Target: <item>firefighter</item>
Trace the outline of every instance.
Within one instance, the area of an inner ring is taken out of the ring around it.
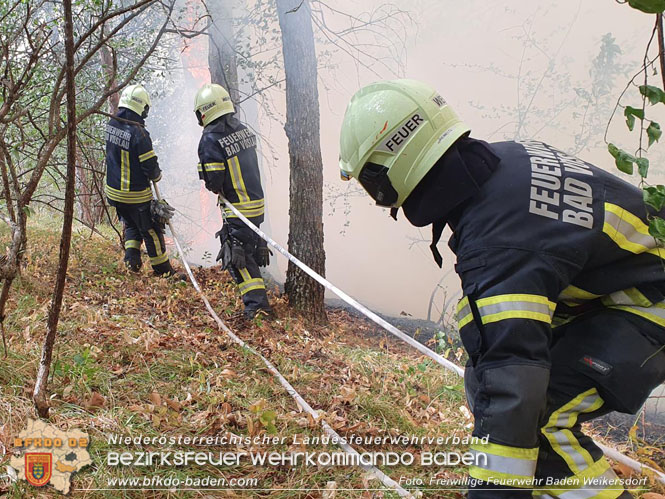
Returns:
[[[432,252],[439,266],[443,263],[436,245],[446,224],[453,230],[449,245],[457,258],[455,269],[462,281],[463,297],[457,308],[461,339],[469,356],[465,377],[467,397],[475,419],[473,452],[477,458],[470,468],[471,498],[559,497],[564,499],[629,497],[599,448],[582,431],[580,424],[613,411],[636,413],[654,388],[665,380],[665,252],[649,234],[647,217],[659,213],[644,204],[641,190],[599,168],[539,141],[489,143],[469,137],[470,130],[434,88],[410,79],[375,83],[359,90],[348,104],[340,137],[340,166],[343,179],[356,178],[379,206],[390,207],[395,218],[399,207],[412,226],[433,226]]]
[[[128,85],[121,94],[118,113],[109,120],[106,129],[106,159],[107,171],[105,191],[109,204],[115,207],[119,218],[124,224],[125,253],[124,261],[130,270],[138,272],[142,265],[140,249],[143,241],[145,244],[155,276],[170,277],[176,275],[167,255],[164,239],[164,225],[154,220],[151,211],[151,202],[153,198],[150,182],[158,182],[161,178],[161,172],[150,136],[144,125],[151,103],[149,95],[142,85]]]
[[[218,84],[206,84],[198,92],[195,99],[195,112],[199,125],[204,127],[198,150],[199,161],[198,168],[199,178],[205,182],[205,187],[212,192],[227,199],[245,216],[258,227],[264,220],[264,196],[261,183],[256,150],[256,136],[234,116],[235,109],[228,92]],[[270,253],[265,241],[249,228],[227,207],[220,201],[224,223],[222,229],[215,235],[220,238],[221,247],[216,261],[222,260],[223,268],[229,271],[237,284],[244,304],[244,316],[251,319],[258,313],[270,315],[271,311],[260,269],[268,265]]]

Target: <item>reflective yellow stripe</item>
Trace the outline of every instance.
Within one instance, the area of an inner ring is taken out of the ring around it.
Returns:
[[[141,241],[137,240],[126,240],[125,243],[125,249],[140,249],[141,245]]]
[[[650,307],[624,306],[609,306],[609,308],[618,309],[637,315],[657,324],[661,326],[665,327],[665,310],[657,305]]]
[[[605,203],[605,217],[603,231],[621,248],[635,254],[645,253],[650,253],[665,259],[665,250],[658,247],[654,238],[649,234],[647,225],[638,217],[617,205],[609,203]]]
[[[460,301],[457,306],[457,313],[458,329],[462,329],[462,328],[473,320],[473,315],[470,306],[469,302],[469,298],[465,295]]]
[[[236,155],[228,160],[229,166],[230,166],[231,180],[237,195],[240,202],[246,202],[251,201],[247,193],[238,159]]]
[[[121,191],[130,191],[130,168],[129,151],[121,150],[121,179],[120,183]]]
[[[265,285],[263,279],[259,277],[260,278],[253,278],[245,279],[243,276],[244,281],[238,285],[241,295],[243,295],[251,291],[259,289],[265,289]],[[248,277],[250,275],[247,273]]]
[[[156,154],[153,149],[143,154],[139,155],[139,161],[142,162],[143,162],[151,158],[156,157]]]
[[[259,283],[249,287],[243,288],[240,291],[241,295],[243,295],[251,291],[261,289],[265,289],[265,286],[261,279],[261,283]]]
[[[161,243],[158,236],[154,230],[152,228],[148,231],[153,241],[155,247],[156,253],[156,257],[150,257],[151,265],[157,265],[165,262],[168,260],[168,256],[166,252],[165,253],[165,248],[162,248]]]
[[[203,166],[207,172],[222,171],[226,170],[225,163],[214,162],[212,163],[204,163]]]
[[[469,475],[474,478],[485,482],[491,484],[507,486],[517,488],[534,488],[534,477],[524,477],[516,476],[506,473],[488,470],[473,465],[469,467]]]
[[[244,208],[256,208],[263,207],[265,203],[264,197],[260,199],[245,202],[241,202],[233,203],[232,204],[239,209]]]
[[[245,281],[251,280],[251,276],[248,271],[247,268],[240,268],[238,270],[244,282]]]
[[[162,176],[161,171],[157,178],[152,179],[152,182],[159,182],[162,178]]]
[[[266,210],[263,207],[249,210],[245,209],[239,209],[240,212],[245,216],[249,218],[256,217],[264,214]],[[225,207],[224,214],[229,218],[237,218],[237,215],[229,209]]]
[[[519,318],[536,320],[542,322],[551,323],[553,312],[557,305],[544,296],[528,294],[507,294],[488,297],[477,300],[476,303],[482,323],[486,324],[508,319],[514,319]]]
[[[250,218],[259,216],[265,214],[265,202],[264,198],[260,198],[262,199],[243,201],[244,202],[236,202],[232,203],[234,207],[244,215]],[[225,206],[224,209],[224,213],[227,217],[231,218],[238,217],[229,208]]]
[[[168,254],[165,253],[160,256],[156,257],[150,257],[150,261],[152,266],[158,265],[164,263],[169,260],[168,259]]]
[[[145,202],[152,200],[152,193],[149,187],[141,191],[124,191],[118,190],[106,185],[105,188],[105,193],[110,200],[130,204],[135,204]]]
[[[634,287],[623,290],[614,292],[602,298],[601,302],[606,306],[621,305],[644,307],[650,307],[654,304],[640,292],[637,288]]]
[[[563,301],[567,305],[572,306],[576,306],[585,302],[593,300],[598,298],[601,296],[587,291],[572,285],[568,285],[560,294],[558,298],[559,301]]]
[[[552,413],[546,425],[541,429],[541,433],[546,437],[555,452],[562,457],[572,472],[577,474],[595,463],[587,450],[583,448],[570,430],[577,422],[579,414],[593,412],[602,406],[604,402],[594,387],[582,393],[560,408]]]
[[[608,461],[603,457],[592,465],[579,474],[569,477],[560,485],[544,487],[534,492],[534,497],[549,498],[556,497],[560,499],[615,499],[621,495],[624,490],[620,481],[611,468]]]
[[[473,465],[470,469],[471,475],[477,478],[500,476],[502,480],[520,481],[527,485],[534,475],[538,456],[538,448],[519,448],[491,443],[486,444],[472,444],[469,451],[475,456]],[[501,480],[493,483],[501,483]]]

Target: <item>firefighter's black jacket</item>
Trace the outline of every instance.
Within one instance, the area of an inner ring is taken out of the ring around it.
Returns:
[[[647,212],[654,214],[643,202],[641,190],[603,170],[540,142],[506,142],[490,144],[463,138],[438,162],[403,205],[405,216],[416,225],[423,226],[437,221],[450,224],[454,232],[448,244],[457,257],[456,270],[461,279],[464,296],[457,308],[460,331],[479,388],[474,398],[475,436],[489,436],[487,452],[505,458],[536,459],[539,432],[546,405],[550,363],[549,347],[557,326],[580,314],[604,307],[626,311],[665,327],[665,252],[648,233]],[[665,328],[654,328],[664,335],[649,338],[657,345],[665,344]],[[471,476],[487,480],[482,469],[471,467]]]
[[[205,181],[206,188],[214,193],[222,195],[257,226],[264,221],[264,197],[261,182],[256,151],[256,137],[247,127],[231,116],[225,115],[205,126],[198,148],[199,161],[198,170],[200,179]],[[253,233],[230,209],[223,207],[230,235],[246,242],[255,240]]]
[[[158,182],[161,178],[161,173],[149,133],[144,126],[144,121],[137,113],[121,107],[115,118],[110,119],[106,128],[106,161],[107,171],[105,191],[109,200],[122,203],[133,204],[148,202],[152,199],[150,181]]]

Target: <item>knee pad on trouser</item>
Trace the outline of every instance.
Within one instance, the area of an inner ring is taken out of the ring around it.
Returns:
[[[140,250],[135,248],[127,248],[125,251],[124,261],[126,266],[133,272],[137,272],[140,270],[142,263],[141,259]]]

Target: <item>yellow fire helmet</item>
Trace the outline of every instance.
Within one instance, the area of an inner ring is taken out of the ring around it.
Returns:
[[[196,114],[200,126],[206,126],[213,121],[221,116],[235,112],[234,106],[227,90],[220,85],[216,84],[205,84],[196,94],[194,111]]]
[[[130,109],[138,114],[143,118],[147,118],[151,103],[150,96],[143,86],[138,84],[134,84],[126,87],[123,91],[120,98],[118,106],[119,107]]]
[[[346,110],[340,136],[340,156],[339,163],[342,179],[356,178],[379,206],[400,207],[426,174],[453,143],[470,130],[435,89],[419,81],[406,79],[373,83],[360,89],[352,98]]]

